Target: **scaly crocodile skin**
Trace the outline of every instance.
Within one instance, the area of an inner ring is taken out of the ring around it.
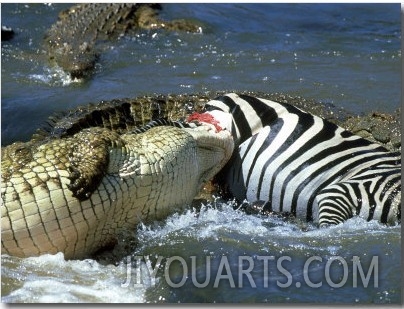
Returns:
[[[104,246],[112,244],[123,230],[133,230],[138,222],[160,219],[190,203],[203,184],[217,173],[230,157],[233,150],[233,141],[229,132],[223,131],[216,133],[213,126],[204,125],[196,128],[155,127],[141,134],[120,134],[105,128],[88,128],[66,138],[49,140],[40,144],[33,142],[13,144],[2,149],[1,214],[1,230],[2,253],[24,257],[50,253],[63,252],[66,258],[85,258]]]
[[[50,61],[55,63],[71,75],[72,78],[81,78],[89,75],[92,71],[99,56],[99,52],[96,45],[98,41],[115,39],[128,33],[128,31],[135,29],[153,29],[162,28],[173,31],[201,32],[200,27],[188,21],[183,20],[163,21],[158,19],[156,9],[160,8],[159,4],[133,3],[86,3],[75,5],[60,13],[58,21],[50,27],[46,35],[45,40],[47,53]]]

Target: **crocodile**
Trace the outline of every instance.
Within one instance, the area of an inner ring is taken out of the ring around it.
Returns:
[[[108,101],[94,102],[63,113],[57,113],[49,117],[48,124],[38,129],[31,138],[37,139],[45,138],[50,135],[60,137],[73,134],[84,128],[95,126],[102,126],[122,133],[153,119],[166,117],[170,119],[185,120],[190,113],[203,111],[204,104],[213,99],[226,93],[226,91],[213,91],[204,93],[157,95],[159,94],[129,98],[115,99]],[[270,93],[246,91],[237,91],[239,93],[263,98],[278,102],[290,104],[329,121],[348,130],[355,134],[381,145],[391,151],[401,151],[401,135],[400,108],[393,113],[389,114],[374,111],[364,115],[355,115],[343,109],[311,99],[291,95],[283,93]]]
[[[63,252],[66,259],[79,259],[88,257],[101,249],[115,244],[119,235],[129,230],[133,230],[138,223],[159,220],[189,204],[201,188],[203,184],[215,175],[231,156],[234,145],[230,133],[224,130],[218,131],[212,125],[205,124],[188,128],[162,125],[152,125],[143,130],[120,134],[113,130],[102,127],[90,127],[62,138],[53,138],[14,143],[2,149],[1,198],[2,202],[1,227],[2,254],[24,257],[33,256],[49,253]]]
[[[166,118],[170,120],[185,120],[188,115],[193,112],[202,110],[204,102],[208,100],[208,96],[198,95],[184,95],[164,95],[142,96],[134,98],[123,98],[97,102],[92,102],[64,112],[58,112],[53,115],[49,116],[45,123],[32,135],[31,140],[39,141],[44,139],[55,138],[61,138],[73,135],[83,129],[97,126],[110,129],[119,133],[119,134],[126,133],[155,119]]]
[[[183,19],[179,19],[168,21],[164,21],[159,18],[157,12],[162,6],[158,4],[134,3],[84,3],[75,5],[59,13],[58,20],[50,28],[47,32],[44,39],[46,52],[50,61],[60,67],[74,79],[79,79],[90,76],[93,71],[100,54],[98,43],[104,41],[116,39],[138,29],[165,29],[171,31],[183,31],[197,33],[201,33],[201,26],[193,22]]]
[[[67,258],[85,257],[110,243],[114,244],[119,233],[127,227],[131,229],[138,222],[164,217],[167,212],[174,211],[176,204],[159,209],[153,203],[136,208],[126,218],[122,201],[125,192],[135,192],[139,187],[120,190],[122,182],[126,185],[130,181],[117,174],[118,165],[109,162],[106,168],[106,158],[122,158],[128,155],[122,150],[133,151],[137,139],[153,139],[157,135],[163,141],[172,135],[187,135],[191,142],[199,144],[200,138],[190,137],[186,134],[200,134],[194,129],[186,129],[158,127],[147,130],[143,135],[138,133],[137,128],[147,127],[147,123],[163,118],[178,120],[186,119],[190,113],[202,111],[204,104],[223,92],[182,95],[157,95],[97,102],[89,104],[50,118],[48,127],[40,128],[27,143],[17,142],[2,149],[2,241],[3,253],[24,256],[62,250]],[[349,122],[358,124],[364,119],[371,124],[374,117],[356,117],[310,100],[278,93],[265,94],[259,96],[292,104],[339,124]],[[43,220],[41,214],[51,217],[62,216],[62,221],[71,225],[66,228],[73,233],[65,235],[59,222],[55,219],[47,226],[42,223],[35,225],[33,219]],[[222,146],[230,147],[229,137],[223,132],[217,135]],[[200,181],[190,189],[187,202],[193,199],[201,185]],[[222,164],[221,162],[203,179],[206,180],[215,174]],[[54,201],[62,204],[60,215],[55,209]],[[220,188],[209,185],[207,195]],[[180,164],[185,172],[177,175],[186,176],[186,163]],[[28,230],[26,224],[36,226],[35,230]],[[49,239],[58,239],[58,248]],[[199,177],[198,171],[193,168],[194,177]],[[97,149],[102,149],[100,153],[88,154]],[[161,186],[152,192],[162,192]],[[35,200],[35,196],[41,196],[44,200]],[[148,148],[142,145],[138,151]],[[108,195],[107,201],[99,202]],[[22,229],[17,231],[16,224]],[[97,233],[92,234],[95,226]],[[34,243],[31,237],[37,237]],[[231,151],[226,148],[226,155]],[[20,239],[21,245],[14,238]],[[122,170],[128,166],[121,165]],[[119,209],[123,210],[115,216]],[[207,150],[202,147],[202,153]],[[52,151],[59,155],[52,155]],[[38,247],[37,243],[45,247]]]

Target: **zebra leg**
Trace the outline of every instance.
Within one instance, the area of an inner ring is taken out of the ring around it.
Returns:
[[[341,223],[352,217],[354,213],[356,214],[360,211],[361,205],[361,200],[356,197],[355,183],[342,182],[330,185],[321,190],[316,197],[316,201],[318,206],[318,222],[320,227],[324,227]]]

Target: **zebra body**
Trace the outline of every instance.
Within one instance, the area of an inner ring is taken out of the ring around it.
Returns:
[[[384,223],[392,223],[400,221],[401,193],[401,157],[399,153],[391,153],[383,147],[353,134],[324,119],[310,114],[288,104],[236,94],[228,94],[206,103],[206,111],[214,116],[223,126],[232,132],[236,144],[235,153],[220,177],[224,181],[232,195],[240,201],[246,200],[260,206],[262,212],[286,212],[307,220],[318,222],[320,226],[340,223],[357,214],[368,220],[376,219]]]

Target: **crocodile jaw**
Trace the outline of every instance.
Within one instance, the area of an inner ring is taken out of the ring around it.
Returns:
[[[200,183],[202,187],[204,182],[208,181],[220,171],[228,161],[230,158],[234,149],[234,141],[229,131],[223,130],[217,132],[215,126],[211,124],[205,123],[203,125],[190,129],[185,129],[196,141],[198,149],[198,160],[200,168]]]
[[[97,250],[115,241],[118,234],[125,230],[132,230],[140,222],[159,220],[190,203],[202,186],[204,181],[208,180],[218,172],[230,157],[233,149],[233,140],[229,132],[223,130],[217,133],[212,125],[203,125],[197,128],[183,129],[172,127],[159,127],[153,128],[142,134],[126,134],[120,135],[107,129],[99,128],[84,129],[70,138],[52,140],[39,146],[27,144],[17,144],[3,151],[2,162],[1,201],[1,227],[2,253],[24,257],[50,253],[63,252],[66,259],[87,257]]]

